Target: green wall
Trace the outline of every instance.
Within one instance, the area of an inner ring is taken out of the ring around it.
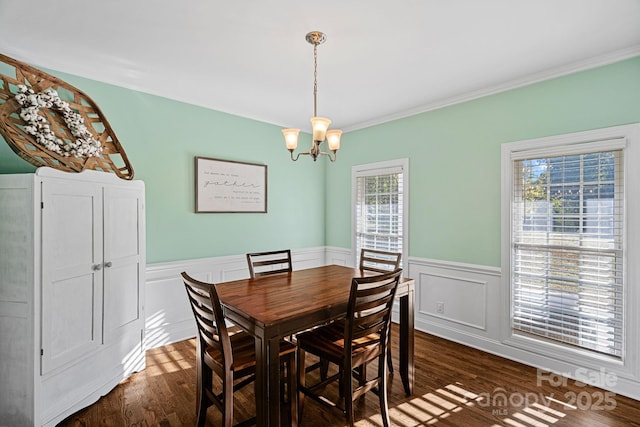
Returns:
[[[485,97],[475,100],[352,132],[344,136],[339,159],[327,175],[327,221],[326,242],[328,246],[351,248],[351,192],[349,184],[352,165],[406,157],[410,158],[410,201],[409,256],[500,267],[500,153],[501,143],[559,134],[640,122],[640,56],[628,60]]]
[[[358,164],[408,157],[410,161],[410,221],[409,252],[411,256],[500,267],[500,144],[507,142],[631,123],[640,121],[640,56],[628,60],[352,132],[345,134],[337,162],[289,161],[279,127],[61,73],[53,73],[88,93],[102,109],[118,136],[135,170],[136,179],[144,180],[147,188],[147,259],[149,263],[244,253],[281,247],[300,248],[320,246],[351,248],[351,166]],[[265,214],[194,214],[194,156],[203,156],[268,164],[269,213]],[[6,144],[0,144],[0,173],[30,172],[35,169],[15,155]]]
[[[325,162],[314,163],[306,159],[294,163],[290,160],[279,127],[78,77],[49,71],[85,92],[98,104],[116,133],[135,171],[135,179],[144,180],[146,187],[147,263],[240,254],[251,251],[285,248],[306,248],[324,245]],[[268,165],[268,214],[194,214],[194,159],[195,155],[256,163]],[[33,172],[35,168],[14,154],[6,143],[0,145],[0,173]],[[305,144],[308,134],[301,137],[301,146]]]

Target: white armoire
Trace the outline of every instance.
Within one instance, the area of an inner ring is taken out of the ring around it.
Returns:
[[[95,171],[68,173],[44,167],[31,174],[0,175],[0,426],[54,426],[66,417],[98,400],[125,378],[145,367],[144,338],[145,205],[144,182],[126,181],[111,173]]]

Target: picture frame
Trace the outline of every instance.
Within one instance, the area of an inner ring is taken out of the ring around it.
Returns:
[[[195,161],[195,213],[267,213],[267,165],[196,156]]]

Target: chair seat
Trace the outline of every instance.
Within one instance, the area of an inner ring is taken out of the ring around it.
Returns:
[[[317,355],[322,359],[326,359],[330,362],[341,365],[344,356],[345,346],[344,320],[339,320],[334,323],[301,333],[297,335],[297,345],[304,350]],[[353,342],[352,360],[357,364],[362,361],[370,360],[378,356],[380,352],[379,339],[378,334],[371,334],[367,336],[360,337]]]
[[[254,369],[256,364],[255,347],[255,340],[251,335],[244,331],[240,331],[230,336],[231,345],[233,356],[233,363],[232,370],[238,372],[252,368]],[[207,347],[205,351],[210,360],[222,367],[223,363],[222,353],[213,347]],[[287,355],[294,354],[296,350],[296,346],[288,341],[282,340],[280,343],[280,357],[282,358]]]

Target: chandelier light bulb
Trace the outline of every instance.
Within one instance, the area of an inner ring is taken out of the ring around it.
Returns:
[[[287,149],[291,151],[295,150],[297,148],[298,140],[300,129],[288,128],[290,129],[282,129],[282,132],[285,138],[285,141]]]
[[[321,142],[325,140],[325,136],[329,126],[331,124],[331,120],[327,118],[319,117],[312,117],[310,120],[312,125],[313,141],[319,141]]]
[[[341,138],[342,130],[337,129],[333,129],[326,132],[326,136],[328,144],[330,150],[334,151],[334,152],[340,149],[340,140]]]

